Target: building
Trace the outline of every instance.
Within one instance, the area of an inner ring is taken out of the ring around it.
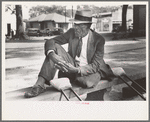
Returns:
[[[122,22],[122,7],[120,7],[117,11],[113,12],[109,12],[96,14],[93,14],[93,18],[97,19],[94,26],[95,26],[95,30],[98,32],[112,32],[113,29],[117,26],[121,26]],[[129,26],[131,26],[133,22],[133,9],[128,9],[127,12],[127,21],[126,19],[127,23],[127,28],[128,30]]]
[[[14,31],[15,33],[16,29],[16,15],[15,14],[11,14],[11,11],[7,11],[9,12],[5,12],[5,14],[2,18],[4,23],[5,23],[5,25],[4,29],[5,35],[12,36],[11,33],[11,31]]]
[[[117,11],[113,12],[112,13],[113,29],[117,26],[121,26],[122,22],[122,7],[120,7]],[[133,8],[128,8],[127,10],[126,19],[127,24],[127,28],[128,30],[131,25],[132,27],[133,19]]]
[[[69,30],[67,29],[71,27],[71,24],[69,20],[72,18],[66,17],[65,16],[55,13],[51,13],[49,14],[43,14],[29,20],[28,21],[29,24],[31,28],[40,28],[38,29],[43,30],[47,28],[48,28],[52,30],[56,27],[56,28],[59,27],[63,29],[64,31]]]
[[[100,32],[111,32],[112,30],[112,13],[110,12],[106,13],[93,14],[93,19],[94,17],[97,21],[96,20],[94,27],[95,25],[95,31]]]
[[[69,18],[59,14],[55,13],[50,13],[52,14],[43,14],[34,18],[28,20],[23,23],[24,25],[25,31],[27,27],[28,28],[38,28],[41,30],[43,30],[47,28],[53,29],[55,27],[59,27],[63,28],[64,32],[68,30],[68,29],[72,27],[72,23],[70,23]],[[121,26],[122,22],[122,7],[119,7],[121,8],[114,12],[101,13],[97,14],[93,14],[92,23],[93,21],[92,26],[91,28],[98,32],[112,32],[113,29],[117,26]],[[127,12],[127,29],[131,26],[133,25],[133,31],[135,34],[135,36],[145,36],[146,34],[146,5],[133,5],[133,8],[128,9]],[[16,16],[15,14],[11,14],[11,11],[7,11],[9,12],[5,12],[4,16],[2,18],[5,23],[5,29],[4,27],[5,35],[10,35],[11,37],[11,31],[14,31],[14,35],[16,31]],[[23,19],[25,19],[24,17]]]

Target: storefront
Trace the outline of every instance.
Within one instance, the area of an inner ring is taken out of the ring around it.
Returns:
[[[110,12],[108,13],[101,13],[98,15],[92,15],[94,16],[92,17],[97,19],[96,26],[95,24],[96,28],[95,26],[95,31],[100,32],[111,32],[112,30],[112,13]]]

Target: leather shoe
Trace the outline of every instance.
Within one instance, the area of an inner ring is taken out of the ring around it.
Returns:
[[[45,92],[46,89],[40,86],[35,86],[31,88],[31,91],[25,93],[24,96],[26,98],[28,98],[35,97],[44,92]]]

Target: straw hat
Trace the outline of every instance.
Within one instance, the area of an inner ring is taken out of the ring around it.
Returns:
[[[77,24],[84,23],[92,23],[92,11],[87,9],[85,10],[81,9],[83,10],[77,10],[75,16],[75,18],[73,19],[71,19],[69,20]]]

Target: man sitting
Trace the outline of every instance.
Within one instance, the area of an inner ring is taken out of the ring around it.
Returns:
[[[81,10],[76,11],[75,17],[72,21],[74,22],[74,28],[69,29],[67,32],[61,35],[51,39],[47,40],[45,44],[45,53],[46,57],[37,79],[37,81],[31,90],[31,91],[25,93],[25,97],[30,98],[30,97],[34,97],[45,91],[45,87],[44,84],[46,84],[50,85],[50,81],[53,79],[57,69],[59,69],[59,72],[58,77],[67,77],[70,79],[71,83],[75,83],[85,88],[93,87],[98,84],[98,83],[101,79],[102,78],[109,79],[113,74],[112,70],[110,69],[109,65],[105,64],[104,59],[103,61],[105,39],[104,41],[104,39],[101,35],[90,29],[90,27],[92,23],[92,12],[89,10]],[[61,45],[65,44],[68,43],[68,52],[65,51]]]

